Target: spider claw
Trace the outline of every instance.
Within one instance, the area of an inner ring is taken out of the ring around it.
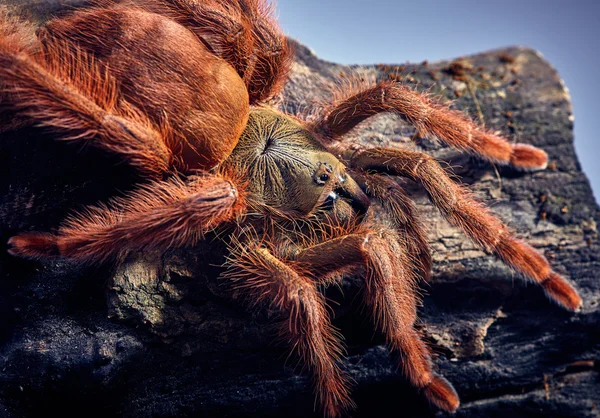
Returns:
[[[7,252],[11,255],[15,256],[17,255],[16,252],[14,240],[15,237],[11,237],[8,241],[7,244]]]
[[[425,387],[423,391],[429,402],[439,408],[452,413],[456,411],[460,404],[459,398],[452,384],[444,378],[440,376],[434,376],[432,381]]]
[[[578,312],[582,306],[582,299],[570,283],[556,273],[552,272],[547,279],[542,282],[541,285],[544,289],[548,297],[553,300],[561,306],[573,312]]]
[[[26,233],[11,237],[7,243],[7,252],[13,256],[25,258],[39,258],[47,256],[58,256],[59,252],[55,237],[49,234],[39,233]]]
[[[548,164],[548,158],[547,153],[540,149],[526,144],[514,144],[512,148],[510,159],[510,164],[515,167],[525,170],[531,171],[544,170]]]

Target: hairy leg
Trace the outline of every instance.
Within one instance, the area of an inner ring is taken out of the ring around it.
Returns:
[[[224,276],[235,282],[237,287],[247,293],[247,298],[252,305],[266,304],[280,312],[283,317],[279,330],[281,337],[294,349],[311,371],[318,400],[322,407],[326,416],[331,418],[338,417],[353,406],[348,390],[348,378],[338,365],[342,349],[335,330],[331,324],[325,308],[324,297],[316,288],[315,283],[276,257],[267,248],[251,247],[239,243],[233,249],[229,262],[230,269]]]
[[[169,17],[191,30],[219,56],[224,59],[235,69],[245,82],[250,98],[250,104],[256,104],[267,100],[279,93],[289,73],[293,56],[292,50],[273,16],[273,6],[265,0],[234,0],[224,1],[210,0],[201,2],[189,0],[140,0],[139,4],[153,11]]]
[[[517,271],[523,274],[542,287],[550,298],[567,309],[575,311],[580,308],[582,301],[575,289],[563,278],[552,270],[547,260],[542,254],[514,236],[503,222],[496,217],[480,202],[474,199],[466,188],[453,181],[435,159],[424,153],[405,150],[397,150],[381,148],[356,151],[351,158],[352,167],[408,177],[423,185],[433,202],[450,222],[458,226],[475,242],[487,251],[494,254]]]
[[[338,95],[338,96],[320,119],[315,122],[314,128],[329,140],[336,140],[370,117],[383,112],[394,112],[416,127],[419,133],[432,135],[457,149],[477,154],[493,162],[531,170],[544,169],[547,164],[547,155],[543,150],[524,144],[511,144],[505,139],[479,128],[461,112],[452,110],[423,94],[392,81],[378,82],[375,86],[357,91],[351,89]]]
[[[427,281],[430,277],[432,264],[430,248],[426,238],[425,228],[422,222],[418,217],[413,203],[398,183],[394,180],[385,176],[369,174],[361,171],[351,173],[352,177],[369,196],[378,200],[382,205],[400,237],[399,242],[408,258],[407,260],[414,275]]]
[[[403,373],[416,388],[423,390],[428,400],[438,407],[448,411],[455,411],[459,405],[459,399],[451,384],[433,373],[429,351],[414,327],[416,318],[417,294],[416,279],[406,267],[410,265],[397,238],[391,233],[358,233],[342,236],[313,246],[298,253],[294,262],[302,269],[317,277],[330,274],[334,271],[348,268],[348,264],[366,265],[366,283],[365,302],[370,309],[377,327],[384,333],[390,349],[401,355]]]
[[[224,222],[231,220],[246,209],[244,199],[231,181],[219,176],[207,176],[201,177],[191,177],[185,182],[178,179],[150,184],[141,188],[126,198],[116,199],[108,205],[88,208],[82,212],[67,219],[56,234],[44,233],[24,233],[11,238],[9,242],[9,252],[13,255],[28,258],[45,258],[53,256],[66,257],[89,263],[101,262],[124,255],[133,250],[161,249],[193,245],[201,239],[204,234]]]
[[[0,86],[5,106],[13,116],[24,117],[32,123],[51,129],[58,139],[88,144],[118,154],[127,162],[150,176],[159,177],[170,168],[174,158],[165,140],[165,135],[156,128],[136,109],[119,100],[115,82],[106,71],[101,69],[91,57],[63,43],[48,44],[43,52],[37,51],[38,45],[25,44],[23,38],[13,30],[15,25],[0,15]]]

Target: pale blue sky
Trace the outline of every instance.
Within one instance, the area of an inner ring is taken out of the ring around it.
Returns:
[[[559,71],[571,93],[575,118],[575,144],[581,163],[592,184],[597,201],[600,194],[600,144],[596,122],[600,121],[599,109],[600,91],[600,1],[570,0],[503,0],[499,1],[471,0],[378,1],[358,0],[276,0],[279,20],[286,34],[300,41],[315,51],[323,59],[348,64],[394,63],[430,61],[453,58],[510,45],[521,45],[536,48]]]

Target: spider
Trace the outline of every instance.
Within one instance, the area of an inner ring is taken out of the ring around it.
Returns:
[[[284,86],[294,53],[277,25],[265,0],[138,0],[130,3],[105,1],[52,20],[36,31],[3,11],[0,20],[0,83],[4,122],[11,125],[34,124],[46,128],[50,136],[73,143],[81,143],[113,153],[138,170],[145,180],[135,192],[70,216],[52,233],[24,232],[8,240],[11,255],[33,259],[64,257],[83,263],[115,263],[130,252],[192,246],[217,229],[230,250],[223,276],[245,295],[249,303],[274,308],[281,318],[279,332],[310,370],[316,395],[325,417],[339,417],[354,406],[349,393],[350,379],[340,364],[343,351],[339,335],[331,323],[320,286],[339,283],[346,274],[360,274],[364,279],[364,302],[392,352],[399,353],[401,372],[432,404],[446,411],[456,411],[460,401],[451,384],[433,371],[429,349],[414,326],[418,303],[418,281],[430,278],[431,257],[423,226],[409,197],[394,177],[405,177],[421,184],[442,214],[481,247],[544,289],[549,298],[569,311],[579,310],[582,301],[575,289],[552,269],[544,256],[517,237],[463,186],[453,181],[436,160],[424,153],[401,149],[359,146],[343,138],[368,118],[384,112],[395,112],[424,135],[434,136],[449,145],[493,162],[527,170],[545,169],[548,160],[544,151],[525,144],[514,144],[473,124],[467,117],[432,98],[391,80],[373,84],[342,83],[328,103],[317,104],[315,112],[295,115],[278,110],[270,104]],[[379,201],[385,214],[375,216],[370,200]]]

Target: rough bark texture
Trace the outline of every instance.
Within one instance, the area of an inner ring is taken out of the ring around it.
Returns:
[[[313,416],[313,398],[308,379],[286,354],[286,348],[273,343],[269,311],[248,312],[218,277],[224,249],[218,241],[208,241],[193,249],[169,251],[165,254],[137,254],[119,266],[85,268],[62,261],[41,264],[17,260],[6,255],[5,239],[20,231],[53,229],[68,211],[129,190],[136,180],[129,168],[115,165],[114,159],[92,149],[81,150],[51,140],[38,129],[3,134],[0,143],[1,282],[0,287],[0,416],[17,417],[77,412],[89,416],[165,417],[186,415],[243,417],[258,416]],[[600,269],[600,255],[597,228],[600,213],[574,151],[571,106],[568,93],[554,69],[536,52],[526,48],[507,48],[454,61],[426,65],[345,67],[320,60],[299,44],[293,73],[284,93],[285,107],[302,108],[323,95],[334,74],[357,72],[366,77],[395,77],[455,101],[455,106],[516,141],[531,143],[546,150],[552,160],[548,171],[524,173],[494,166],[423,139],[412,146],[412,129],[388,114],[372,120],[358,135],[363,142],[424,149],[452,166],[454,172],[526,240],[546,253],[555,268],[574,282],[585,301],[582,313],[570,314],[549,303],[539,288],[522,286],[502,264],[476,248],[459,231],[444,222],[418,186],[406,183],[428,225],[435,264],[432,283],[425,285],[421,325],[437,357],[437,369],[454,384],[463,402],[457,417],[597,417],[600,394],[600,285],[596,276]],[[431,409],[398,373],[379,337],[353,301],[360,282],[349,277],[341,290],[330,288],[328,296],[340,303],[335,309],[335,322],[347,338],[348,352],[346,366],[357,383],[353,393],[359,407],[353,416],[445,416]],[[37,1],[38,13],[47,11]]]

